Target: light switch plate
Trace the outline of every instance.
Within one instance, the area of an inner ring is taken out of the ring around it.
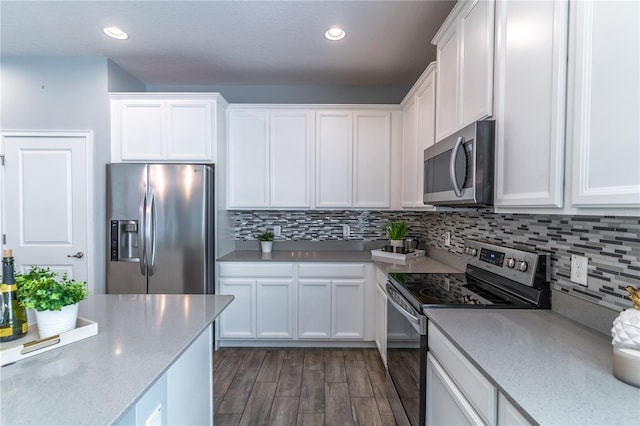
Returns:
[[[350,237],[350,225],[346,224],[344,224],[343,227],[343,237],[346,238]]]
[[[281,226],[279,225],[274,225],[273,229],[273,233],[275,237],[281,236]]]
[[[583,286],[587,286],[588,257],[584,256],[572,255],[571,258],[571,281],[579,284]]]

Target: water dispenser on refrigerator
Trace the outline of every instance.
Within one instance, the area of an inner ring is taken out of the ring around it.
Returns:
[[[139,235],[138,230],[139,228],[137,220],[111,220],[111,241],[110,245],[111,249],[111,261],[130,262],[139,262]]]

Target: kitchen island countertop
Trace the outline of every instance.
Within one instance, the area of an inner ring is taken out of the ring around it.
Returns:
[[[48,351],[3,367],[0,372],[1,407],[0,424],[110,424],[116,422],[172,365],[195,340],[204,332],[234,297],[221,295],[92,295],[80,304],[79,316],[98,322],[98,335]]]
[[[583,425],[640,424],[640,389],[617,380],[612,373],[612,353],[611,338],[572,321],[554,312],[546,310],[432,309],[426,311],[428,317],[507,397],[539,424],[548,425]]]

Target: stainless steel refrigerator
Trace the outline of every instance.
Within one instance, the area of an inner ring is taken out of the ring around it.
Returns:
[[[214,293],[214,169],[212,165],[185,164],[108,164],[106,170],[107,245],[106,293],[115,294],[193,294]]]

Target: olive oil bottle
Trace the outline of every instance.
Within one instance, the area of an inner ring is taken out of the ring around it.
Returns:
[[[17,288],[15,281],[14,258],[10,249],[3,250],[2,267],[2,283],[0,286],[0,342],[11,341],[22,337],[26,335],[28,331],[28,322],[25,308],[19,304]]]

